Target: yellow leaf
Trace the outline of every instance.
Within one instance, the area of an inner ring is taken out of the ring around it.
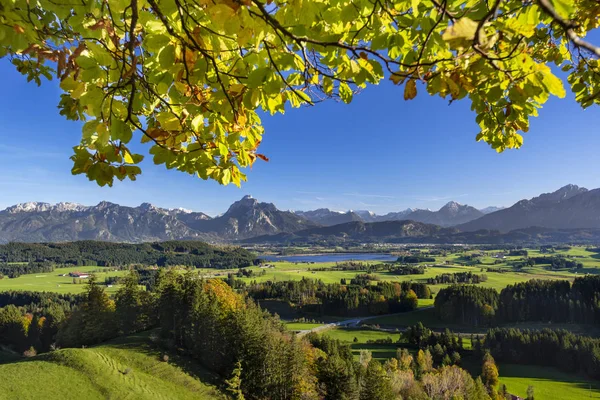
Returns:
[[[447,29],[442,36],[443,39],[448,42],[450,46],[455,48],[468,46],[469,42],[473,40],[478,27],[478,23],[466,17],[462,17],[454,24]]]
[[[128,149],[124,148],[123,149],[123,156],[125,163],[130,164],[134,164],[134,161]]]
[[[538,70],[543,84],[547,89],[549,93],[556,96],[560,98],[564,98],[566,96],[566,92],[564,88],[563,83],[560,79],[553,74],[550,68],[546,65],[539,65]]]

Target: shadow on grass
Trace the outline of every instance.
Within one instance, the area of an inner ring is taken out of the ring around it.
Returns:
[[[203,382],[212,384],[218,387],[222,386],[222,379],[218,374],[214,373],[203,367],[200,361],[165,348],[159,345],[159,343],[152,340],[153,335],[159,336],[159,329],[152,330],[121,337],[112,340],[98,345],[104,347],[109,347],[119,349],[127,349],[142,353],[159,361],[163,362],[163,355],[168,356],[168,363],[178,367],[187,374]]]
[[[582,390],[589,390],[595,399],[600,397],[600,382],[589,379],[577,374],[567,373],[552,367],[546,367],[530,365],[508,364],[500,364],[500,381],[503,378],[520,378],[531,379],[533,383],[534,381],[549,382],[559,382],[571,385]],[[535,383],[532,384],[535,388]]]

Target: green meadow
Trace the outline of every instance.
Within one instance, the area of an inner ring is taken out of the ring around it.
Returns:
[[[64,349],[29,358],[21,358],[17,360],[0,363],[0,400],[49,399],[80,400],[120,399],[163,400],[172,399],[193,400],[227,399],[215,387],[206,382],[215,379],[207,372],[197,367],[197,363],[192,363],[173,354],[165,361],[163,354],[149,345],[149,339],[147,333],[135,336],[125,337],[94,347],[79,349]]]
[[[530,384],[534,387],[534,395],[535,399],[545,400],[560,399],[600,399],[600,384],[596,381],[588,380],[576,375],[565,373],[553,368],[537,366],[531,366],[508,364],[500,364],[499,368],[501,384],[505,384],[509,392],[525,398],[527,393],[527,389]]]
[[[83,266],[79,267],[57,268],[53,272],[45,273],[26,274],[15,278],[11,278],[5,277],[0,280],[0,291],[15,290],[42,291],[47,291],[61,293],[79,293],[84,291],[85,287],[85,278],[83,283],[75,284],[72,277],[68,276],[69,272],[82,272],[93,273],[97,278],[99,283],[103,283],[105,278],[111,276],[124,276],[129,271],[117,271],[102,267],[94,266]],[[112,293],[118,291],[118,284],[111,287],[106,287],[107,292]]]

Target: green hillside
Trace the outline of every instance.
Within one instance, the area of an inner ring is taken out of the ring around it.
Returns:
[[[94,347],[82,349],[63,349],[31,358],[0,364],[0,399],[4,400],[49,399],[72,400],[103,399],[220,399],[225,398],[216,388],[206,383],[210,378],[206,371],[188,368],[184,360],[172,355],[167,363],[161,359],[161,352],[152,348],[149,344],[147,334],[125,338]]]

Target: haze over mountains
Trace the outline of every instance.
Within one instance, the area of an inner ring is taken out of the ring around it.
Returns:
[[[433,224],[445,227],[452,226],[470,221],[483,216],[485,213],[470,206],[451,201],[437,211],[410,208],[399,212],[391,212],[384,215],[378,215],[367,210],[340,212],[334,211],[324,208],[312,211],[296,211],[295,213],[319,225],[330,226],[353,221],[368,222],[378,222],[408,220]]]
[[[22,203],[0,211],[0,241],[54,242],[91,239],[98,240],[136,242],[179,239],[217,242],[246,241],[275,243],[312,240],[395,241],[465,242],[545,240],[590,240],[598,235],[594,230],[600,230],[600,189],[590,190],[573,185],[568,185],[556,191],[518,202],[509,208],[496,210],[490,207],[481,210],[451,201],[437,211],[412,209],[380,215],[365,210],[340,212],[323,209],[308,211],[281,211],[274,204],[260,202],[248,195],[233,203],[225,213],[214,218],[203,213],[180,209],[164,209],[145,203],[137,207],[128,207],[103,201],[94,207],[70,203],[49,204],[45,203]],[[574,233],[575,229],[587,231]]]

